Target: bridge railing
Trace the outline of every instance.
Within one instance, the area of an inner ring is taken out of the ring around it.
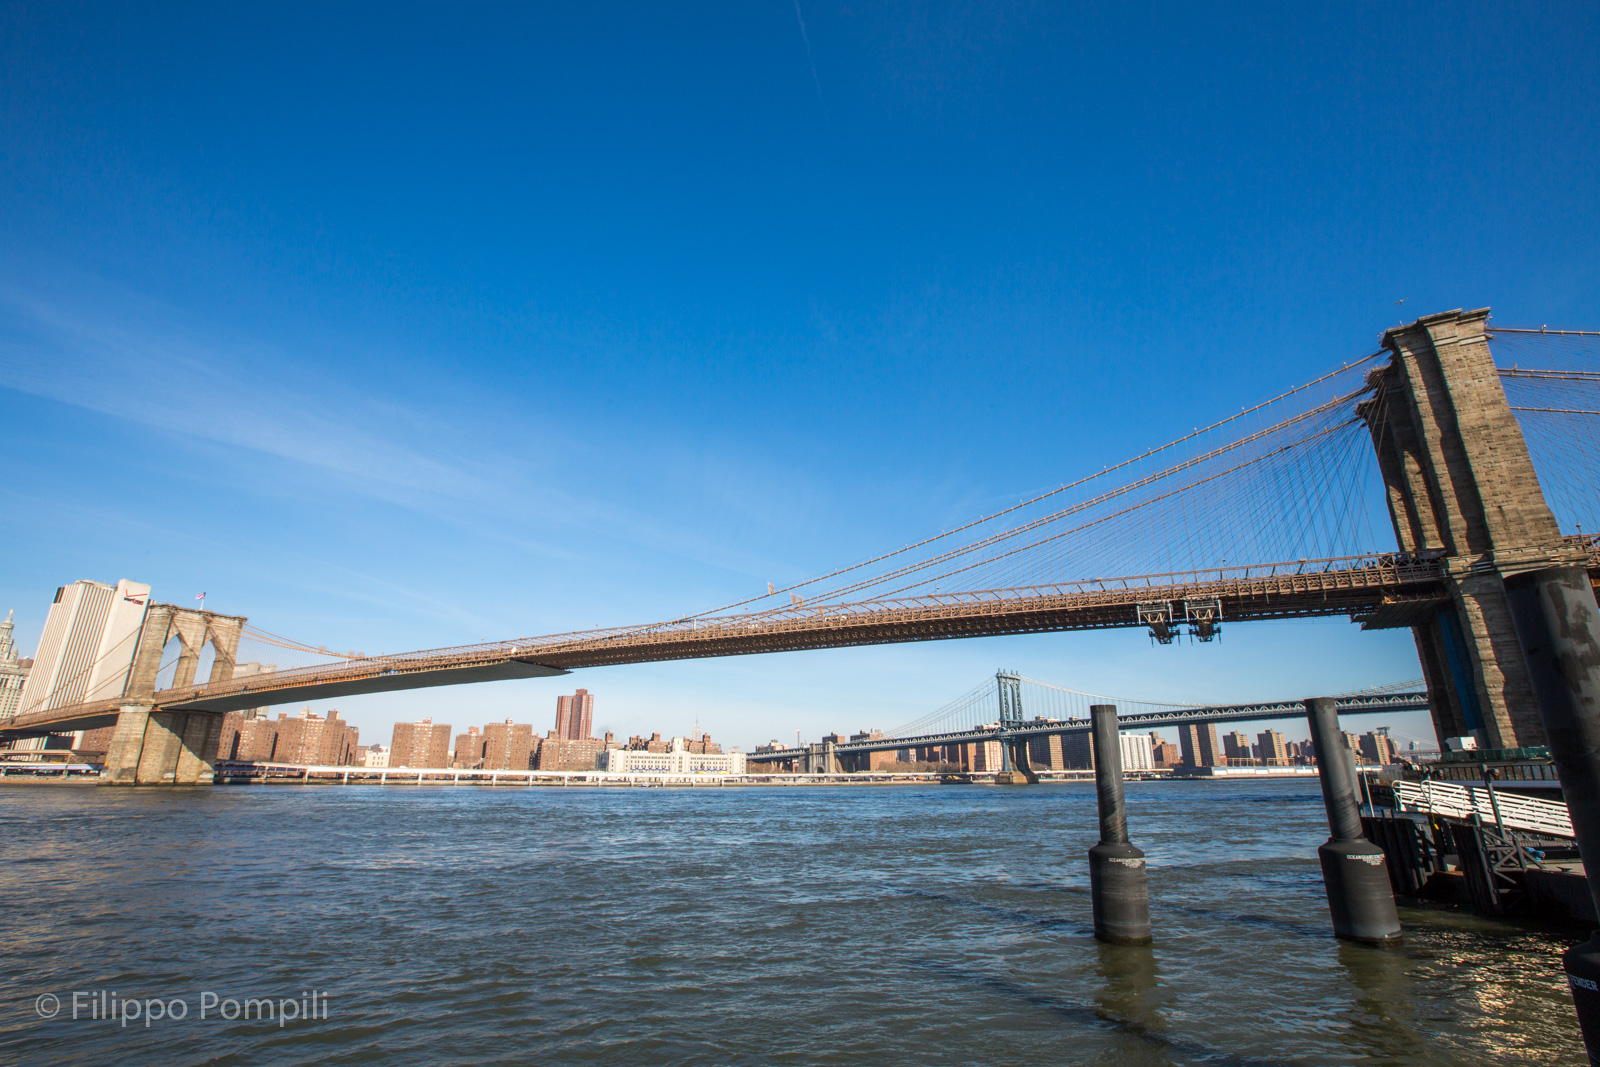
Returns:
[[[1413,554],[1386,553],[1313,560],[1305,559],[1130,576],[1085,579],[1036,585],[847,602],[791,605],[755,613],[674,620],[410,652],[345,659],[337,663],[294,668],[242,679],[165,691],[159,696],[169,703],[231,693],[278,690],[316,680],[334,680],[518,659],[536,661],[540,655],[577,649],[678,641],[846,624],[908,614],[925,616],[1035,606],[1043,601],[1084,600],[1118,603],[1137,595],[1208,596],[1408,584],[1438,577],[1438,561]]]
[[[158,693],[158,702],[173,703],[241,692],[269,692],[307,684],[524,659],[532,663],[553,653],[697,641],[883,622],[911,616],[933,619],[974,613],[1121,604],[1148,595],[1171,597],[1259,596],[1280,593],[1409,585],[1435,580],[1440,574],[1438,559],[1416,554],[1379,553],[1322,559],[1304,559],[1128,576],[1084,579],[1036,585],[847,602],[789,605],[755,613],[682,619],[359,658]]]

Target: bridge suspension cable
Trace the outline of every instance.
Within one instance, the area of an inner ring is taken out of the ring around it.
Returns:
[[[1600,332],[1490,327],[1491,345],[1507,399],[1519,423],[1547,502],[1564,533],[1600,533],[1600,497],[1595,488],[1600,482]]]
[[[1230,560],[1260,562],[1357,556],[1379,549],[1375,504],[1382,500],[1365,428],[1355,413],[1356,403],[1370,391],[1363,377],[1371,356],[1114,466],[901,549],[749,599],[657,625],[665,629],[787,595],[790,600],[754,614],[776,618],[794,617],[823,606],[871,599],[1041,585],[1107,575],[1119,577],[1217,566]],[[1059,498],[1070,489],[1084,489],[1115,470],[1133,477],[1061,506]]]
[[[1130,468],[1135,470],[1157,457],[1203,439],[1215,439],[1223,428],[1259,417],[1263,412],[1284,410],[1282,405],[1326,388],[1330,382],[1354,380],[1356,372],[1385,353],[1378,352],[1343,366],[1339,369],[1125,460],[941,533],[903,547],[809,579],[771,588],[770,592],[672,620],[680,622],[716,615],[788,595],[792,606],[822,599],[834,601],[909,574],[926,570],[947,559],[956,558],[1129,493],[1207,462],[1325,412],[1331,406],[1350,400],[1362,390],[1289,416],[1276,424],[1245,435],[1059,511],[980,538],[978,542],[949,549],[927,559],[897,565],[886,573],[871,573],[869,569],[985,527],[1051,499]],[[801,598],[798,591],[815,588],[831,580],[865,571],[869,573],[842,586]]]

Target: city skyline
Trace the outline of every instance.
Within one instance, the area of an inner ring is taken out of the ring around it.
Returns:
[[[894,3],[155,5],[36,1],[0,6],[0,528],[0,787],[6,800],[4,1061],[517,1060],[547,1064],[1070,1062],[1548,1063],[1600,1050],[1600,199],[1599,5]]]
[[[556,696],[555,727],[549,732],[555,737],[565,739],[589,738],[598,734],[623,734],[633,730],[649,728],[648,718],[653,713],[647,710],[631,718],[625,728],[613,726],[605,720],[597,730],[593,725],[593,710],[595,706],[595,695],[580,687],[575,695],[560,695]],[[418,722],[450,717],[465,719],[482,718],[477,705],[463,701],[459,696],[452,699],[455,688],[428,691],[434,702],[422,706],[430,713]],[[1409,733],[1404,728],[1395,728],[1396,735],[1416,748],[1429,748],[1436,744],[1425,712],[1395,714],[1390,718],[1417,732]],[[58,591],[57,611],[61,608],[59,601],[63,591],[72,590],[76,596],[77,587],[91,586],[99,588],[109,605],[112,591],[122,594],[129,591],[139,600],[139,606],[156,599],[149,587],[138,583],[130,583],[124,578],[115,587],[84,580],[64,586]],[[1304,719],[1260,720],[1261,728],[1281,730],[1293,741],[1304,741],[1308,736]],[[364,723],[370,731],[386,729],[383,725],[384,710],[368,707],[355,726],[359,729]],[[1197,727],[1171,727],[1158,732],[1162,738],[1176,743],[1181,742],[1188,746],[1184,731],[1194,731]],[[332,701],[314,701],[303,709],[302,714],[310,713],[314,705],[319,713],[335,717],[339,714]],[[751,750],[768,740],[759,723],[753,732],[761,738],[732,742],[736,745]],[[247,674],[275,667],[254,662],[240,662],[236,668],[236,674]],[[675,732],[682,736],[697,736],[699,717],[696,713],[693,728]],[[877,725],[859,725],[850,727],[843,732],[848,734],[856,730],[882,729]],[[280,718],[286,713],[280,710],[288,705],[279,705],[274,707]],[[131,644],[129,634],[124,633],[122,644]],[[813,737],[825,736],[829,731],[824,728]],[[99,661],[95,661],[97,677],[100,673]],[[454,746],[447,744],[446,751],[452,750]],[[1401,743],[1400,747],[1403,751],[1407,746]],[[338,703],[349,703],[347,698]],[[398,724],[398,720],[393,720],[391,725]],[[102,616],[106,608],[102,604]],[[1385,729],[1393,728],[1386,723]],[[95,625],[104,625],[103,620]],[[381,703],[384,698],[375,698]],[[131,647],[127,650],[131,658]]]
[[[814,78],[789,11],[727,26],[644,14],[632,31],[664,46],[621,66],[594,15],[547,27],[536,14],[480,14],[444,41],[427,96],[463,117],[446,127],[394,122],[383,105],[359,104],[352,124],[319,106],[362,85],[416,86],[392,57],[307,55],[292,86],[245,61],[212,66],[182,20],[111,15],[70,30],[41,15],[38,33],[3,44],[20,118],[6,129],[9,207],[0,226],[0,401],[7,419],[13,540],[0,595],[24,635],[41,631],[49,592],[65,582],[132,578],[311,644],[395,651],[681,617],[903,545],[1101,467],[1373,351],[1379,330],[1428,311],[1490,303],[1503,323],[1596,323],[1594,147],[1568,135],[1597,109],[1581,40],[1560,15],[1487,10],[1443,26],[1415,11],[1304,27],[1287,11],[1245,26],[1183,16],[1151,32],[1107,11],[1083,33],[1135,33],[1156,58],[1138,73],[1082,44],[1074,16],[1041,12],[959,49],[890,47],[884,24],[869,16],[813,12]],[[1224,623],[1224,640],[1208,647],[1152,648],[1135,632],[994,639],[588,670],[580,683],[607,694],[615,730],[696,721],[742,743],[849,728],[827,709],[855,701],[881,726],[910,720],[1005,662],[1086,690],[1218,703],[1350,691],[1419,675],[1410,639],[1335,622]],[[493,720],[545,702],[552,686],[514,681],[457,696]],[[528,83],[473,59],[480,34],[535,42]],[[1430,160],[1454,159],[1465,140],[1501,145],[1495,159],[1429,169],[1426,182],[1393,165],[1394,143]],[[436,698],[414,695],[341,701],[353,723],[426,714]],[[1450,58],[1440,79],[1393,79],[1420,34]],[[318,38],[284,26],[269,53],[295,54]],[[1540,195],[1529,197],[1512,157],[1541,160]],[[481,197],[453,193],[459,173],[492,175]],[[215,100],[232,100],[243,121],[214,122]],[[545,120],[542,99],[562,100],[563,122]],[[160,71],[121,59],[168,55]],[[1394,547],[1380,520],[1372,548]]]

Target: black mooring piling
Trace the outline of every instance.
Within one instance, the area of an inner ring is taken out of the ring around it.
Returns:
[[[1145,854],[1129,842],[1117,713],[1114,705],[1094,705],[1090,707],[1101,837],[1100,842],[1089,851],[1094,933],[1099,940],[1115,944],[1147,944],[1151,939]]]
[[[1570,565],[1509,576],[1504,582],[1513,625],[1528,669],[1550,753],[1555,764],[1591,892],[1600,910],[1600,614],[1587,571]],[[1591,1065],[1600,1065],[1600,934],[1598,930],[1589,941],[1567,950],[1562,959]]]
[[[1341,737],[1335,699],[1323,697],[1304,701],[1332,837],[1317,849],[1336,936],[1353,941],[1383,945],[1400,943],[1401,931],[1383,849],[1364,839],[1356,790],[1354,766]]]

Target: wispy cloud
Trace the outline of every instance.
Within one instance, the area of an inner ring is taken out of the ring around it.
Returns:
[[[6,387],[180,435],[252,450],[338,475],[383,497],[406,491],[455,496],[476,494],[489,488],[477,472],[438,453],[419,451],[370,428],[375,424],[416,425],[417,412],[399,409],[378,390],[335,380],[307,361],[254,341],[207,334],[181,324],[169,310],[126,293],[100,293],[95,300],[70,306],[9,286],[0,287],[0,310],[9,336],[0,341],[0,363]]]
[[[206,325],[163,303],[97,280],[78,278],[44,287],[0,281],[0,386],[133,423],[200,447],[245,450],[267,462],[237,465],[247,492],[313,504],[331,490],[412,510],[461,533],[461,544],[502,545],[514,552],[605,571],[611,552],[634,555],[635,572],[651,558],[750,576],[752,588],[770,578],[792,577],[796,561],[740,533],[778,521],[762,511],[780,497],[788,506],[826,511],[826,490],[758,455],[736,455],[697,434],[644,443],[586,410],[577,426],[564,425],[559,401],[499,393],[488,379],[460,383],[454,394],[419,404],[342,353],[321,358]],[[705,605],[691,602],[670,610],[697,610]],[[202,478],[229,466],[212,463]]]

